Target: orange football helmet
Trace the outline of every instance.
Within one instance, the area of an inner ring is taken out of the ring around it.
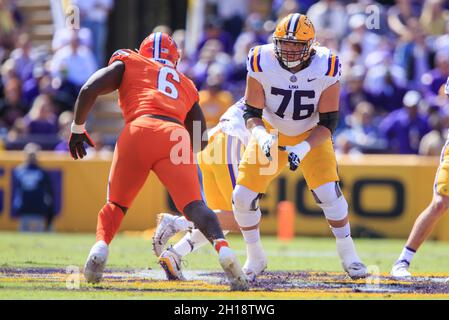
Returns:
[[[279,61],[284,64],[288,68],[293,68],[305,62],[310,58],[312,47],[315,42],[315,31],[312,22],[308,19],[306,15],[295,13],[289,15],[281,20],[278,24],[273,35],[273,39],[276,55]],[[288,45],[289,49],[286,48]]]
[[[143,40],[140,46],[139,50],[139,54],[162,63],[176,68],[180,58],[180,52],[177,45],[173,39],[167,34],[162,32],[157,32],[151,34]]]

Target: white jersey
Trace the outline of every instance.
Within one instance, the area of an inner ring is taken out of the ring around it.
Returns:
[[[250,137],[250,131],[246,127],[245,121],[243,117],[244,103],[244,99],[242,98],[229,108],[220,118],[219,122],[209,133],[209,137],[210,137],[219,130],[230,136],[237,137],[246,147],[249,141]]]
[[[255,47],[250,50],[247,61],[247,68],[249,75],[258,81],[263,87],[265,95],[265,107],[263,113],[263,118],[278,131],[287,136],[296,136],[309,130],[316,126],[319,121],[319,114],[317,108],[321,94],[324,90],[338,81],[341,75],[341,66],[338,56],[332,54],[328,48],[322,47],[315,47],[316,52],[309,66],[294,74],[282,67],[275,55],[273,43]]]

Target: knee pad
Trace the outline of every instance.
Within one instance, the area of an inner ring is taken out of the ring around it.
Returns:
[[[240,227],[251,227],[257,225],[260,221],[261,216],[261,212],[259,208],[259,201],[261,194],[260,194],[238,184],[233,191],[233,207],[234,217]]]
[[[345,199],[337,182],[333,182],[331,183],[327,183],[313,190],[312,191],[318,206],[322,208],[324,214],[328,220],[339,221],[344,219],[348,214],[348,205]]]

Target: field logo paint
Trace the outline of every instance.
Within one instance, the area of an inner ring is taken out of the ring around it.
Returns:
[[[69,290],[79,290],[80,288],[80,268],[77,266],[72,266],[74,265],[70,266],[66,266],[66,272],[68,275],[66,279],[66,288]]]
[[[367,271],[370,276],[366,278],[365,287],[370,290],[379,289],[380,287],[380,270],[379,266],[375,265],[368,265],[367,267]]]

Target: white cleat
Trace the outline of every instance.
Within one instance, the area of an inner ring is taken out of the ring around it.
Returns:
[[[404,260],[400,260],[395,263],[392,268],[391,273],[390,273],[392,277],[400,279],[411,278],[412,276],[408,269],[410,265],[408,261]]]
[[[97,283],[101,281],[108,256],[108,245],[103,241],[99,241],[95,243],[90,252],[84,267],[84,274],[85,278],[88,283]]]
[[[170,246],[160,255],[159,259],[159,263],[165,272],[168,280],[186,280],[182,273],[181,266],[181,256],[174,250],[172,246]]]
[[[361,262],[354,262],[348,265],[347,267],[343,262],[343,267],[345,271],[351,279],[356,280],[356,279],[360,279],[368,277],[370,275],[367,270],[367,267]]]
[[[175,235],[179,231],[176,227],[174,221],[175,223],[175,216],[166,213],[162,213],[157,215],[157,226],[156,230],[152,239],[153,250],[156,256],[159,258],[165,246],[169,239]]]
[[[230,248],[226,247],[222,247],[219,252],[219,261],[222,267],[225,272],[227,278],[230,283],[230,287],[231,291],[247,291],[249,288],[247,279],[242,269],[241,268],[236,256],[234,252]]]
[[[263,257],[257,260],[251,260],[247,259],[243,267],[243,272],[246,274],[248,281],[252,282],[255,281],[257,276],[264,272],[267,267],[267,259],[264,255]]]

